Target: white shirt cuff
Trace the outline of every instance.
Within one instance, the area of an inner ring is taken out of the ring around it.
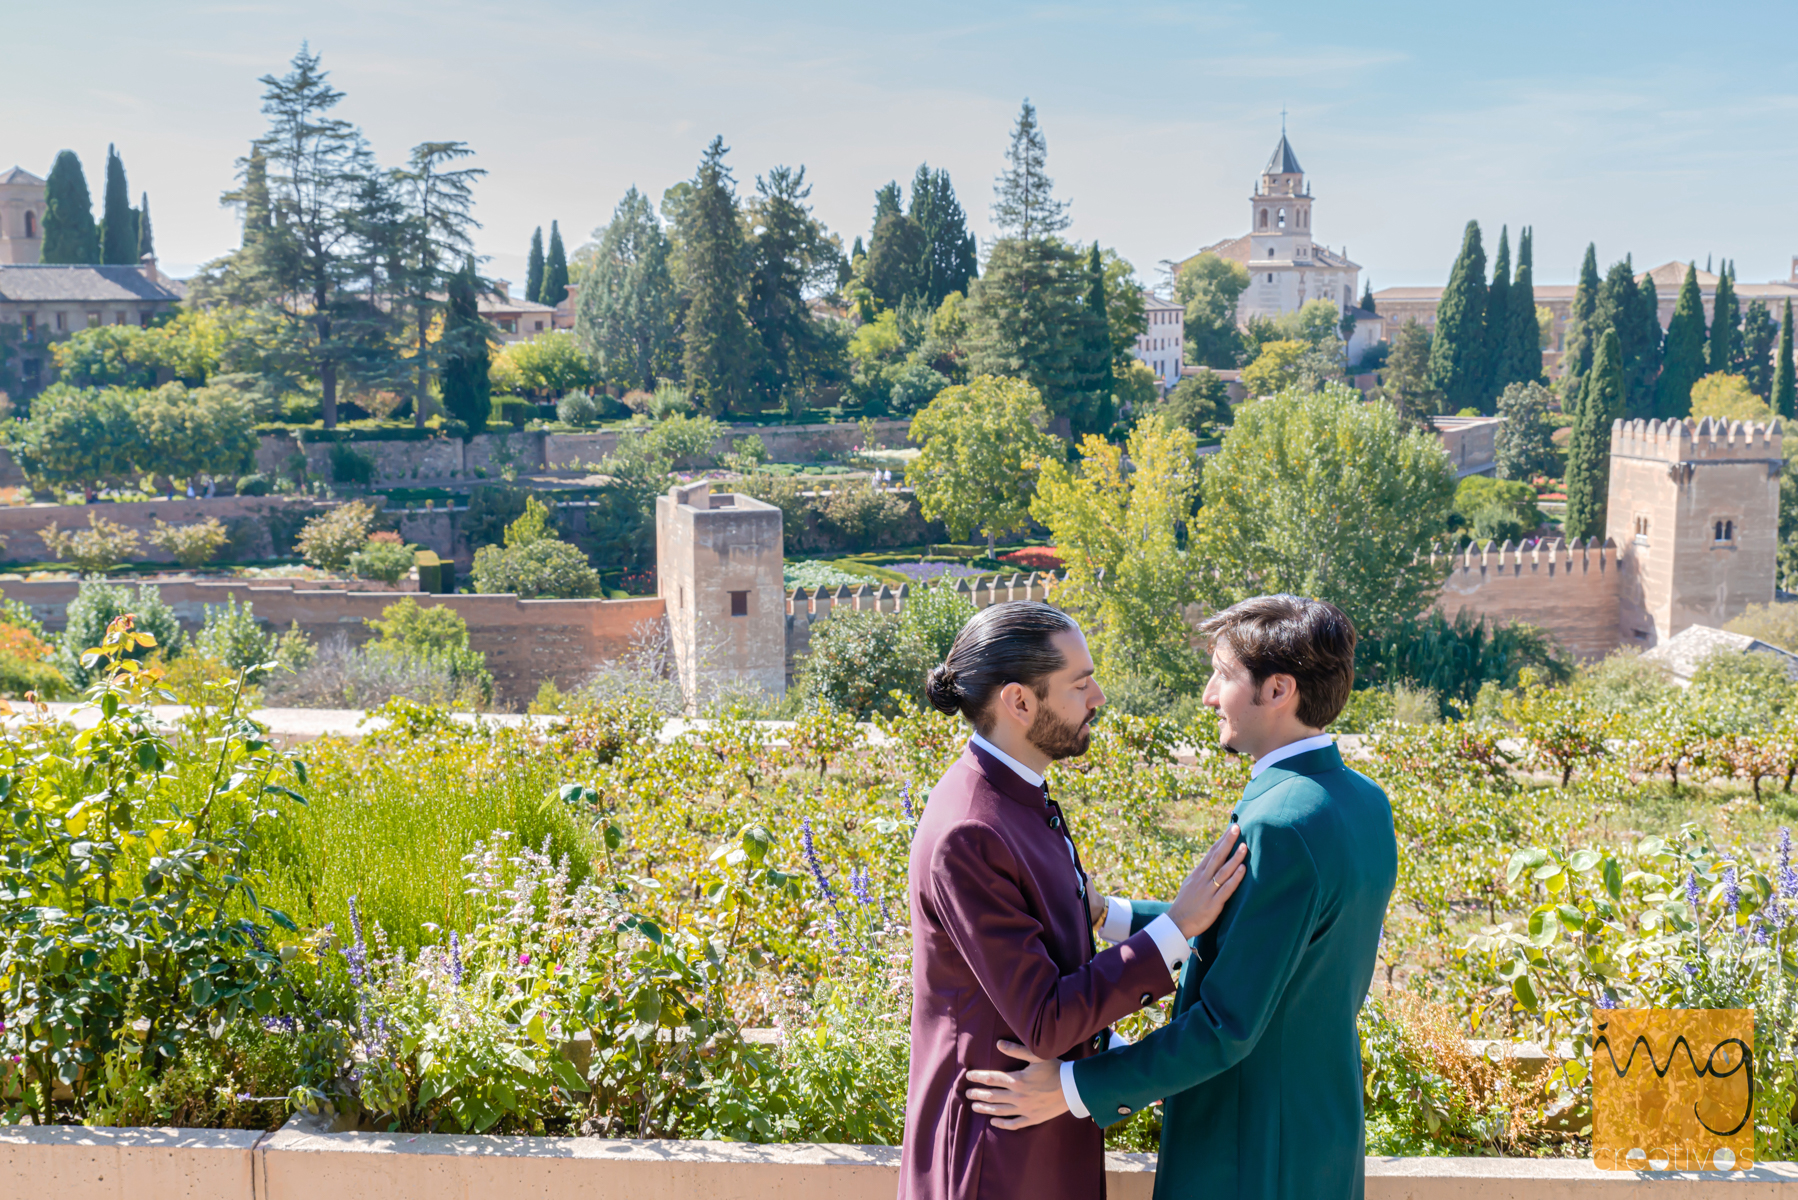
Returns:
[[[1170,917],[1163,913],[1152,920],[1144,930],[1154,939],[1170,972],[1178,970],[1192,953],[1187,940]]]
[[[1065,1101],[1071,1114],[1077,1118],[1085,1119],[1090,1117],[1090,1112],[1081,1100],[1074,1079],[1073,1069],[1074,1063],[1070,1061],[1063,1061],[1060,1065],[1060,1081]]]
[[[1106,896],[1106,915],[1098,930],[1098,935],[1106,941],[1116,944],[1127,940],[1131,934],[1130,928],[1133,918],[1133,912],[1129,901],[1118,897]]]

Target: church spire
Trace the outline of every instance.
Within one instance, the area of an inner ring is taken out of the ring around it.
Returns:
[[[1283,117],[1283,129],[1280,139],[1264,169],[1263,175],[1295,175],[1303,173],[1303,169],[1298,162],[1284,131],[1284,114]]]

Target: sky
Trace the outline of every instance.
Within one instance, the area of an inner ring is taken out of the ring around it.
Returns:
[[[658,3],[280,0],[238,3],[4,0],[7,67],[0,80],[0,162],[44,175],[61,148],[80,154],[98,205],[108,143],[119,146],[133,192],[148,191],[161,265],[180,276],[237,244],[237,216],[218,203],[250,141],[263,129],[260,76],[281,73],[306,41],[345,96],[336,113],[362,127],[382,163],[398,165],[419,141],[464,140],[489,174],[478,186],[479,247],[492,274],[520,281],[531,229],[558,219],[571,252],[606,220],[628,186],[652,195],[691,175],[707,141],[721,134],[740,190],[776,164],[805,166],[817,215],[848,244],[869,230],[875,189],[927,163],[949,171],[975,232],[987,236],[993,183],[1022,100],[1036,104],[1058,197],[1072,202],[1070,237],[1114,247],[1152,284],[1162,262],[1247,231],[1249,191],[1280,135],[1282,117],[1313,188],[1315,239],[1348,252],[1376,287],[1443,283],[1470,218],[1481,222],[1490,253],[1500,225],[1534,227],[1537,282],[1571,282],[1588,241],[1603,265],[1630,253],[1639,269],[1674,259],[1732,258],[1745,282],[1788,278],[1798,246],[1791,198],[1798,189],[1798,79],[1790,67],[1798,4],[1585,0],[1555,3],[1140,3]]]

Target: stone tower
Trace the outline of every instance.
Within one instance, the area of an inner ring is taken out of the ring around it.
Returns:
[[[43,219],[46,206],[46,181],[16,167],[0,173],[0,264],[37,264],[41,257]]]
[[[1251,198],[1251,235],[1256,241],[1249,267],[1252,273],[1257,259],[1289,262],[1303,256],[1297,251],[1311,246],[1311,199],[1303,171],[1283,131],[1281,137],[1262,173]]]
[[[1777,419],[1770,426],[1705,418],[1700,421],[1617,421],[1613,425],[1606,532],[1618,547],[1620,575],[1619,636],[1622,645],[1650,648],[1692,625],[1721,626],[1752,605],[1773,600],[1777,551],[1782,433]]]
[[[664,599],[675,668],[691,711],[725,687],[755,686],[775,697],[786,694],[786,599],[783,584],[782,510],[741,494],[711,494],[709,483],[673,487],[656,501],[658,592]]]

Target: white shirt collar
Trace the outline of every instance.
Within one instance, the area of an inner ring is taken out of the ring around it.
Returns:
[[[1044,776],[1027,767],[997,747],[976,731],[970,738],[970,744],[976,745],[1008,767],[1027,783],[1034,787],[1043,787],[1045,782]]]
[[[1266,770],[1286,759],[1312,751],[1333,745],[1335,740],[1332,735],[1325,733],[1301,739],[1273,750],[1257,759],[1251,766],[1251,780],[1257,778]]]

